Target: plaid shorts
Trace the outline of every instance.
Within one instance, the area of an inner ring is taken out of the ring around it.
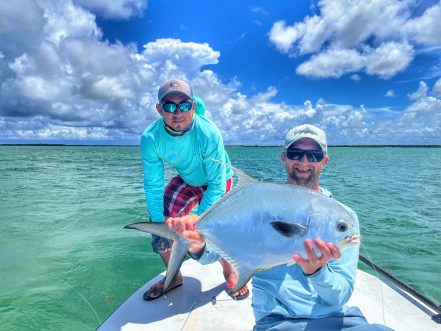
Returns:
[[[179,175],[171,179],[165,190],[164,197],[164,216],[169,217],[180,217],[188,215],[194,207],[200,203],[207,188],[207,186],[203,186],[199,187],[191,186],[185,183]],[[156,253],[161,254],[165,252],[165,250],[171,247],[169,240],[165,238],[154,235],[152,237],[152,248]],[[226,181],[226,192],[230,191],[233,186],[233,177],[232,177]]]

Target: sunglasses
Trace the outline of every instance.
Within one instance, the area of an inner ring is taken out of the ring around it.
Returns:
[[[191,110],[193,105],[193,102],[183,102],[179,104],[171,103],[162,103],[161,106],[164,111],[170,113],[175,113],[178,107],[181,112],[186,112]]]
[[[287,149],[286,152],[286,157],[291,160],[301,160],[305,154],[306,156],[308,161],[311,162],[319,162],[323,160],[324,156],[325,155],[323,151],[319,150],[305,150],[293,148],[291,149]]]

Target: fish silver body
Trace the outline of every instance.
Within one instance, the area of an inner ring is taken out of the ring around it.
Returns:
[[[334,199],[325,195],[297,185],[272,183],[256,181],[238,169],[233,168],[239,175],[239,184],[242,176],[246,178],[234,190],[224,196],[213,206],[204,213],[195,227],[206,242],[234,267],[238,275],[238,282],[231,291],[235,292],[242,288],[256,272],[282,264],[295,263],[292,257],[295,253],[306,258],[304,243],[305,239],[321,238],[324,242],[330,242],[340,249],[359,244],[359,225],[356,215]],[[190,243],[179,235],[169,230],[164,223],[138,222],[125,227],[162,236],[174,240],[164,286],[166,291],[181,266]],[[316,254],[321,254],[316,248]]]
[[[324,242],[330,242],[341,249],[351,244],[358,244],[359,228],[357,216],[334,199],[309,189],[295,185],[258,182],[235,193],[205,215],[195,227],[206,241],[210,244],[225,258],[235,264],[239,264],[251,270],[263,270],[282,264],[293,263],[292,255],[297,254],[306,259],[304,240],[320,237]],[[320,255],[318,249],[316,253]]]

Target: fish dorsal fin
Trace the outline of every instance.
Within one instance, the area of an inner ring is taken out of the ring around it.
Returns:
[[[234,172],[235,177],[239,180],[238,181],[235,185],[234,188],[239,188],[237,189],[243,188],[252,184],[253,183],[257,182],[258,180],[250,176],[240,169],[233,166],[224,162],[211,158],[212,162],[217,162],[227,167],[231,168]]]
[[[292,223],[281,221],[275,221],[270,223],[275,230],[283,236],[285,237],[292,238],[300,238],[304,236],[308,230],[308,227],[304,225],[296,223]]]
[[[231,165],[221,161],[212,158],[211,160],[214,162],[217,162],[225,166],[231,168],[235,172],[234,176],[236,176],[238,180],[231,190],[223,195],[217,202],[208,209],[200,216],[201,220],[215,208],[228,198],[233,194],[240,190],[245,188],[254,183],[258,182],[258,180],[253,178],[245,173],[245,172]]]

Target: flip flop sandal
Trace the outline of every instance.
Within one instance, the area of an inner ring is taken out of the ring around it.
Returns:
[[[238,301],[243,300],[247,298],[248,298],[249,294],[249,290],[247,289],[248,290],[244,293],[246,294],[234,296],[233,293],[229,293],[229,296],[235,300]]]
[[[164,291],[163,290],[164,279],[163,279],[152,286],[148,291],[143,294],[143,299],[146,301],[150,301],[154,300],[171,291],[183,285],[183,283],[177,285]],[[154,296],[153,293],[155,292],[157,291],[160,293],[156,296]],[[157,285],[161,284],[160,285],[160,286]]]

